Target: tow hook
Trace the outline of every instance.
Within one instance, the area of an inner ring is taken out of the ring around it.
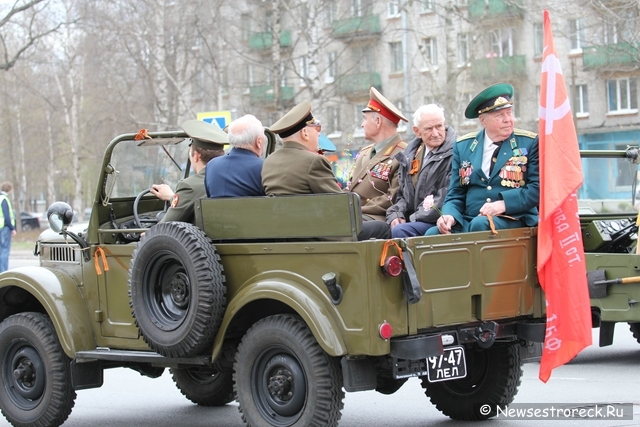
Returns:
[[[485,349],[490,347],[494,344],[498,325],[494,322],[485,322],[475,328],[474,337],[475,338],[479,347]]]

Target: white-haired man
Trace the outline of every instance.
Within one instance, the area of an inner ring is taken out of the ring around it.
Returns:
[[[416,136],[409,144],[403,153],[397,154],[395,158],[400,164],[398,172],[399,189],[397,193],[395,203],[387,209],[386,218],[390,225],[393,238],[401,238],[414,236],[422,236],[427,230],[435,225],[439,215],[438,210],[434,209],[424,209],[424,199],[432,195],[434,206],[438,208],[442,206],[450,181],[453,144],[456,139],[456,132],[452,127],[445,124],[445,118],[443,109],[435,104],[424,105],[417,109],[413,116],[413,130]]]

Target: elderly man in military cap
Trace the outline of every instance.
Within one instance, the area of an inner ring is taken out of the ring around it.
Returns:
[[[171,201],[170,207],[160,222],[178,221],[194,223],[195,219],[194,208],[196,200],[206,197],[205,182],[204,184],[206,166],[210,159],[224,155],[224,145],[229,143],[228,135],[217,126],[198,120],[188,120],[183,125],[184,132],[192,139],[189,145],[189,157],[191,165],[196,173],[180,181],[177,185],[175,194],[167,184],[154,184],[150,192],[162,200]]]
[[[486,88],[470,102],[465,111],[465,118],[478,118],[484,129],[477,133],[471,133],[460,138],[454,146],[453,153],[451,182],[442,209],[442,215],[437,221],[436,226],[429,229],[426,234],[447,234],[453,232],[490,230],[534,226],[538,224],[539,179],[538,136],[532,132],[514,129],[513,104],[513,88],[510,84],[499,83]]]
[[[399,164],[393,157],[404,150],[407,145],[397,133],[399,121],[408,121],[396,107],[375,88],[370,87],[370,99],[366,108],[362,109],[363,117],[362,127],[365,139],[372,143],[362,148],[357,155],[346,190],[359,194],[361,201],[361,206],[364,219],[386,220],[386,210],[392,205],[392,201],[399,186],[397,175]]]
[[[318,154],[319,146],[318,140],[321,129],[321,123],[312,116],[310,103],[305,101],[296,106],[270,127],[271,131],[279,135],[283,141],[283,146],[265,159],[262,170],[262,182],[267,196],[276,196],[302,194],[342,193],[329,162],[324,156]],[[371,238],[389,239],[391,235],[388,225],[382,221],[370,221],[363,224],[358,240],[367,240]]]

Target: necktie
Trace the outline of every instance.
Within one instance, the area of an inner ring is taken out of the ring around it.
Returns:
[[[496,142],[498,143],[494,143],[494,145],[497,145],[492,155],[490,166],[489,174],[490,176],[494,168],[495,163],[497,162],[497,158],[499,155],[500,150],[502,145],[502,142]]]
[[[370,158],[373,158],[375,156],[376,152],[376,150],[374,146],[371,150],[370,154]]]

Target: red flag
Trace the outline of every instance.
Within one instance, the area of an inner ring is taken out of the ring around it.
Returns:
[[[538,239],[538,275],[546,296],[547,327],[539,374],[541,380],[546,383],[553,369],[568,362],[584,348],[591,344],[591,321],[590,306],[586,276],[586,267],[579,218],[576,192],[583,180],[578,142],[564,79],[557,55],[548,11],[544,10],[544,43],[539,114],[540,190],[540,215]]]

